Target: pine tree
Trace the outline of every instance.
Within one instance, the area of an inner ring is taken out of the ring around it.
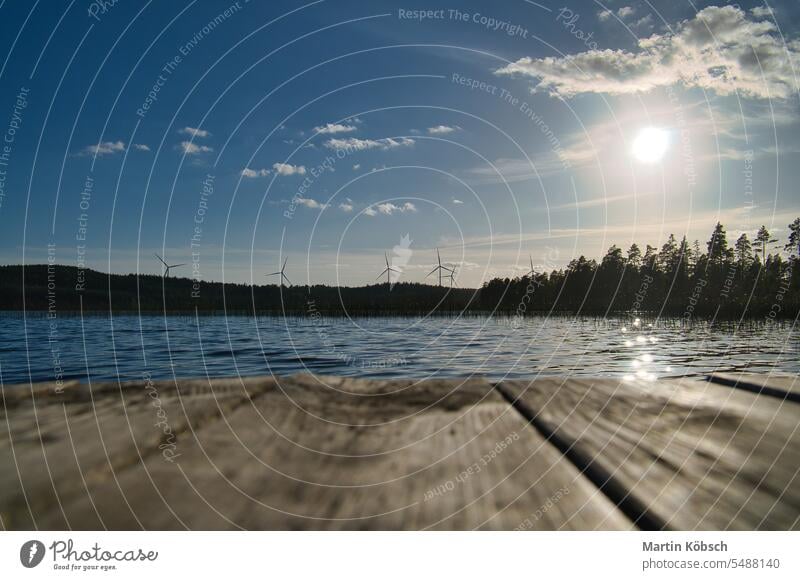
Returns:
[[[742,275],[753,259],[752,252],[752,245],[746,233],[742,233],[735,243],[735,250],[736,260],[742,274]]]
[[[644,267],[651,271],[655,271],[656,267],[656,263],[655,265],[657,255],[656,252],[657,249],[649,244],[647,244],[645,253],[643,257],[643,267]]]
[[[730,258],[730,251],[728,247],[727,236],[724,228],[722,224],[718,222],[715,227],[712,236],[707,244],[709,261],[714,264],[722,264]]]
[[[784,249],[794,255],[800,256],[800,218],[796,218],[788,227],[790,232],[789,234],[788,243],[785,245]]]
[[[663,245],[658,257],[659,264],[662,268],[663,271],[669,274],[673,274],[676,270],[679,257],[677,243],[674,234],[670,234],[666,243]]]
[[[633,243],[630,247],[627,253],[627,262],[629,266],[635,269],[639,269],[641,267],[642,259],[642,254],[640,249],[637,244]]]
[[[754,245],[758,252],[760,252],[762,256],[762,263],[766,263],[767,253],[770,244],[777,242],[777,239],[773,237],[771,233],[762,225],[757,233]]]

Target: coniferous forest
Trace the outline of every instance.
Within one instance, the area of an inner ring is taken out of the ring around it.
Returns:
[[[602,315],[621,312],[639,312],[657,316],[677,316],[685,318],[743,317],[794,318],[800,311],[800,217],[783,234],[760,227],[753,240],[745,233],[731,240],[723,225],[718,223],[705,243],[670,236],[661,247],[632,245],[627,250],[613,245],[599,261],[581,256],[572,260],[566,267],[529,276],[491,280],[478,289],[440,287],[416,283],[379,284],[362,287],[252,285],[197,281],[187,278],[165,278],[154,275],[112,275],[60,265],[31,265],[23,266],[0,266],[0,309],[66,313],[98,311],[132,312],[285,313],[300,315],[418,315],[430,313],[493,312],[515,315],[552,312]]]

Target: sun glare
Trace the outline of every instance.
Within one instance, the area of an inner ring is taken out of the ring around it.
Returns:
[[[649,127],[641,130],[637,136],[633,143],[632,151],[635,158],[641,162],[646,163],[654,163],[662,159],[667,150],[669,143],[669,137],[667,131],[657,128]]]

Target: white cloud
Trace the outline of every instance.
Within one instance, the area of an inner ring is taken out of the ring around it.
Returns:
[[[633,15],[635,13],[635,9],[629,6],[623,6],[617,10],[617,14],[619,18],[624,20],[626,18]]]
[[[751,9],[751,13],[757,18],[765,18],[772,17],[774,13],[774,8],[767,6],[758,6]]]
[[[371,206],[365,210],[365,213],[370,216],[374,216],[379,213],[385,215],[391,215],[397,212],[401,213],[412,212],[417,212],[416,206],[410,202],[406,202],[400,206],[390,202],[385,202]]]
[[[597,13],[598,19],[602,22],[604,22],[610,19],[613,14],[610,10],[605,9]]]
[[[346,201],[339,204],[339,208],[344,212],[349,213],[353,211],[354,207],[354,206],[351,199],[347,198]]]
[[[151,150],[149,146],[145,144],[133,144],[133,146],[136,150],[143,151],[149,151]]]
[[[452,202],[453,204],[458,205],[462,205],[464,202],[461,200],[454,198],[453,197]]]
[[[303,175],[307,172],[305,166],[299,165],[295,166],[290,164],[282,163],[274,163],[273,168],[279,176]]]
[[[359,170],[361,166],[360,164],[354,164],[352,168],[353,168],[354,172],[355,171]]]
[[[459,127],[440,125],[436,126],[427,128],[427,133],[435,135],[440,134],[448,134],[456,131]]]
[[[184,141],[179,144],[181,148],[185,154],[190,155],[205,153],[213,151],[213,148],[203,145],[198,145],[189,141]]]
[[[497,70],[495,74],[529,76],[539,81],[533,91],[548,91],[551,95],[566,98],[585,93],[602,93],[614,95],[633,94],[678,84],[705,89],[723,95],[736,93],[755,98],[789,98],[797,92],[792,68],[800,53],[800,40],[783,41],[776,33],[776,27],[771,21],[751,21],[743,10],[733,6],[713,7],[702,9],[692,19],[683,21],[676,25],[673,32],[655,35],[638,40],[638,51],[614,50],[592,50],[564,57],[523,58]]]
[[[82,151],[82,154],[89,155],[96,155],[100,156],[113,154],[119,152],[125,151],[125,143],[121,141],[112,142],[108,141],[85,147]]]
[[[269,175],[270,171],[267,169],[261,168],[263,169],[254,169],[246,168],[242,170],[241,175],[246,178],[254,178],[265,177]]]
[[[648,14],[630,25],[631,28],[642,29],[652,29],[654,25],[654,20],[652,15]]]
[[[347,133],[352,132],[357,130],[357,127],[352,125],[338,124],[327,123],[326,125],[322,126],[318,126],[313,129],[318,134],[330,134]]]
[[[318,209],[322,210],[328,207],[328,204],[324,204],[317,201],[309,198],[298,197],[293,200],[294,204],[295,203],[306,207],[312,209]]]
[[[408,138],[401,138],[397,139],[391,138],[385,138],[376,140],[366,139],[351,138],[342,139],[330,139],[325,142],[325,146],[331,149],[338,150],[349,150],[347,149],[358,150],[379,149],[386,150],[401,147],[411,146],[416,142],[412,139]]]
[[[179,130],[178,133],[191,136],[195,138],[205,138],[210,136],[211,134],[209,131],[197,128],[189,127],[188,126]]]

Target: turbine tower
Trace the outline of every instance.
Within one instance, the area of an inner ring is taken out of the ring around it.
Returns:
[[[287,286],[292,284],[288,278],[285,274],[285,268],[288,261],[288,256],[284,261],[282,268],[279,271],[267,274],[267,276],[279,275],[280,286],[284,286],[283,285],[284,278],[286,280]]]
[[[450,273],[446,275],[445,274],[445,278],[449,278],[450,282],[450,287],[459,287],[455,280],[457,266],[455,264],[451,264],[449,268],[450,269]]]
[[[388,260],[388,256],[385,252],[385,260],[386,266],[385,270],[380,273],[376,279],[376,280],[383,276],[383,274],[387,274],[387,285],[391,286],[391,281],[390,277],[392,272],[399,274],[399,271],[392,268],[389,264]]]
[[[426,278],[438,271],[438,276],[439,286],[442,286],[442,272],[444,271],[453,272],[452,269],[446,267],[442,265],[440,255],[438,247],[436,250],[437,254],[437,260],[438,264],[426,277]]]
[[[170,269],[173,268],[186,265],[185,263],[169,265],[162,259],[162,257],[157,254],[153,255],[163,264],[164,268],[164,272],[163,277],[165,278],[169,277]]]
[[[532,260],[532,257],[529,253],[530,263],[530,271],[525,274],[525,276],[529,276],[529,277],[533,278],[535,274],[535,272]]]

